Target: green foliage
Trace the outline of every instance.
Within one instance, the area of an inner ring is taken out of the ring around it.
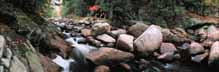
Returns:
[[[215,16],[218,14],[219,8],[218,6],[216,6],[219,0],[65,0],[63,8],[64,14],[64,15],[73,14],[81,16],[88,16],[90,12],[87,9],[88,6],[93,5],[99,5],[101,9],[101,10],[105,12],[107,16],[106,18],[112,20],[112,23],[118,25],[124,24],[128,24],[130,20],[145,21],[149,21],[149,22],[154,24],[158,24],[164,27],[176,26],[185,27],[186,27],[192,24],[192,23],[188,17],[184,15],[186,11],[189,11],[197,13],[201,15],[206,15]]]
[[[64,0],[63,9],[63,15],[65,16],[69,14],[73,14],[81,16],[86,16],[88,12],[87,7],[87,5],[85,1],[83,0]]]

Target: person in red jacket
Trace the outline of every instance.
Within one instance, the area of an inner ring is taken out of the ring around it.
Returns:
[[[97,17],[100,18],[105,18],[106,16],[105,12],[101,10],[100,6],[98,5],[91,5],[93,6],[88,6],[88,10],[91,11],[91,16]]]

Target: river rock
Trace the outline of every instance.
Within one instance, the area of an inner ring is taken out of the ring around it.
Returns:
[[[126,71],[131,71],[131,69],[132,69],[130,65],[126,63],[122,63],[120,64],[121,66],[124,70],[124,71],[128,72]]]
[[[146,24],[142,23],[137,23],[128,28],[128,33],[134,36],[135,37],[137,37],[141,35],[148,27]]]
[[[59,66],[53,62],[52,61],[51,59],[45,56],[41,55],[40,56],[40,60],[45,72],[59,72]]]
[[[91,43],[93,45],[98,46],[99,47],[104,45],[100,42],[100,41],[95,39],[91,36],[89,36],[88,38],[87,36],[87,41]]]
[[[208,39],[216,41],[217,40],[219,40],[219,31],[216,27],[212,25],[212,27],[211,25],[208,29]]]
[[[112,36],[116,37],[120,35],[121,34],[126,34],[128,32],[124,29],[116,29],[118,30],[113,30],[110,32]]]
[[[105,32],[110,32],[111,30],[111,25],[110,24],[105,22],[106,23],[95,23],[92,27],[93,30],[95,34],[101,34]]]
[[[162,29],[163,39],[164,41],[168,41],[171,37],[172,35],[173,37],[173,33],[169,30],[171,29]]]
[[[4,48],[6,42],[4,37],[1,35],[0,36],[0,58],[3,56]]]
[[[30,68],[31,72],[43,72],[43,68],[41,62],[40,64],[40,59],[38,55],[36,50],[35,49],[29,41],[28,41],[25,43],[24,44],[27,50],[28,48],[29,50],[30,51],[25,53],[26,62],[27,60],[29,64],[28,63],[29,66],[29,70]]]
[[[161,54],[169,52],[173,52],[173,53],[177,51],[177,50],[174,44],[170,43],[162,43],[160,47],[160,53],[163,53]]]
[[[67,24],[66,23],[65,28],[68,30],[72,30],[74,26],[75,25]]]
[[[96,67],[94,72],[110,72],[110,68],[108,66],[104,65],[101,65]]]
[[[134,57],[134,55],[132,53],[126,52],[121,51],[113,48],[109,48],[103,47],[105,48],[100,48],[99,50],[90,52],[90,54],[86,57],[94,63],[98,65],[107,64],[115,64],[113,65],[118,64],[121,62],[127,61],[133,59]]]
[[[214,41],[207,39],[208,40],[204,40],[202,43],[202,46],[207,47],[211,47],[213,45]]]
[[[4,36],[0,35],[0,48],[3,48],[4,47],[6,42]]]
[[[219,59],[219,41],[216,41],[212,46],[210,50],[209,57],[208,61],[209,59],[209,63],[215,62],[214,61]]]
[[[90,29],[82,29],[81,32],[83,36],[88,37],[86,36],[91,36],[92,34],[92,30]]]
[[[67,57],[69,53],[70,53],[72,49],[71,46],[60,37],[58,36],[54,36],[54,38],[51,38],[50,41],[52,47],[56,49],[59,49],[60,50],[62,55],[65,57]]]
[[[10,63],[12,56],[13,55],[11,50],[9,48],[5,48],[7,49],[5,50],[3,55],[6,57],[2,58],[1,57],[2,64],[6,67],[10,67]]]
[[[202,28],[201,28],[197,30],[197,34],[201,36],[201,38],[206,39],[208,35],[208,33],[206,29]]]
[[[192,42],[190,45],[190,46],[189,50],[190,54],[197,54],[203,52],[204,52],[204,47],[200,44],[196,42]]]
[[[12,58],[10,69],[9,67],[10,72],[29,72],[27,67],[23,64],[17,56],[13,56],[13,60]]]
[[[96,38],[104,42],[109,43],[113,43],[117,41],[112,37],[107,34],[101,34],[103,35],[98,35]]]
[[[173,60],[174,56],[174,52],[167,52],[165,53],[164,53],[157,57],[159,59],[168,61],[166,60],[170,61]]]
[[[155,25],[151,25],[147,30],[134,41],[134,45],[136,46],[136,51],[142,53],[152,52],[158,49],[160,46],[162,42],[163,38],[163,36],[161,32],[161,28],[160,27]]]
[[[133,43],[134,37],[133,36],[125,34],[120,34],[122,35],[119,35],[117,42],[117,48],[122,49],[120,50],[130,51],[134,51],[133,45],[134,41]]]
[[[205,59],[208,55],[209,53],[207,49],[205,52],[205,53],[194,56],[190,59],[193,61],[199,63]]]
[[[79,24],[88,24],[86,25],[91,24],[91,18],[90,17],[86,17],[78,21]]]

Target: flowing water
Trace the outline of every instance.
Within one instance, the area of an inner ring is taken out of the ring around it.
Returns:
[[[53,62],[54,62],[61,67],[62,67],[62,72],[69,72],[73,71],[70,69],[79,69],[76,66],[87,65],[86,58],[85,58],[88,54],[90,51],[97,50],[97,48],[92,46],[88,44],[82,44],[79,42],[84,40],[86,39],[81,36],[79,36],[75,37],[71,36],[71,33],[63,31],[62,33],[64,34],[66,38],[65,37],[65,41],[69,43],[73,47],[72,54],[70,55],[74,55],[73,57],[75,58],[64,59],[60,56],[58,54],[54,60],[53,58]],[[58,22],[54,23],[57,25],[60,30],[65,25],[67,24],[59,22]],[[71,66],[71,64],[75,65],[75,66]]]

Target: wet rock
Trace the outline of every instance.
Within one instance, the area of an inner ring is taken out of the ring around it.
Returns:
[[[62,32],[66,38],[71,37],[71,33],[69,32],[63,31],[65,32]]]
[[[212,25],[212,27],[211,25],[208,29],[208,39],[216,41],[217,40],[219,40],[219,31],[216,27]]]
[[[150,61],[148,61],[144,59],[141,59],[137,62],[139,65],[140,70],[144,70],[146,68],[150,66]]]
[[[91,24],[91,18],[87,17],[84,18],[78,21],[78,23],[83,24]]]
[[[200,63],[202,61],[207,57],[209,52],[208,51],[207,49],[205,52],[205,53],[194,56],[191,58],[192,61]]]
[[[175,59],[180,59],[181,57],[182,56],[178,53],[177,52],[174,56]]]
[[[109,67],[104,65],[101,65],[96,67],[94,72],[110,72],[110,68]]]
[[[44,69],[44,72],[61,72],[58,70],[60,70],[58,65],[53,62],[52,61],[51,59],[45,56],[41,55],[40,56],[40,60],[42,65]]]
[[[4,37],[0,35],[0,58],[3,56],[4,48],[6,42]]]
[[[4,47],[6,42],[4,37],[1,35],[0,36],[0,48],[3,48]]]
[[[127,71],[131,71],[131,66],[130,65],[125,63],[123,63],[119,64],[123,67],[122,68],[126,69],[124,70]]]
[[[53,23],[59,27],[64,28],[66,24],[65,23],[55,22]]]
[[[64,26],[66,27],[65,28],[68,30],[72,30],[74,26],[69,24],[68,24]]]
[[[122,35],[119,35],[117,42],[117,48],[122,50],[129,51],[134,51],[133,45],[134,41],[133,43],[134,37],[133,36],[125,34],[120,34]]]
[[[91,36],[92,34],[92,30],[88,29],[82,29],[81,32],[83,36],[88,37],[86,36]]]
[[[211,47],[213,45],[214,41],[208,39],[202,42],[202,46],[207,47]]]
[[[146,24],[142,23],[136,23],[136,24],[131,26],[131,27],[128,28],[128,33],[134,36],[135,37],[137,37],[141,35],[148,27]]]
[[[85,27],[82,25],[80,26],[73,26],[73,27],[72,31],[79,32]]]
[[[115,43],[108,43],[103,46],[110,47],[114,47],[115,45]]]
[[[214,61],[219,59],[219,41],[218,41],[214,42],[214,43],[211,48],[210,51],[209,55],[209,59],[208,59],[210,64],[211,63]]]
[[[214,32],[218,30],[216,26],[212,25],[208,27],[208,33],[210,33]]]
[[[208,34],[208,32],[203,28],[201,28],[197,30],[197,34],[201,36],[202,39],[206,39]]]
[[[163,53],[161,54],[169,52],[173,52],[173,53],[177,51],[177,50],[174,44],[170,43],[162,43],[160,47],[160,53]]]
[[[88,42],[89,42],[94,45],[100,47],[98,46],[103,46],[103,45],[100,41],[95,39],[91,36],[87,37]]]
[[[124,29],[120,29],[116,30],[113,30],[110,32],[112,36],[116,37],[120,35],[121,34],[126,34],[128,32]]]
[[[117,41],[112,37],[107,34],[101,34],[103,35],[99,35],[96,37],[97,39],[107,43],[113,43]]]
[[[170,42],[181,43],[187,41],[189,41],[187,33],[182,29],[180,28],[176,28],[174,29],[162,29],[163,39],[163,41]]]
[[[100,48],[99,50],[90,52],[90,54],[86,57],[94,63],[98,65],[105,64],[114,64],[114,65],[121,62],[127,61],[134,58],[134,55],[131,53],[125,52],[112,48]]]
[[[173,61],[174,56],[174,52],[167,52],[165,53],[164,53],[157,57],[158,59],[171,61],[172,59]]]
[[[161,32],[161,28],[160,27],[155,25],[151,25],[147,30],[134,41],[134,45],[136,46],[136,51],[142,53],[152,52],[160,47],[160,46],[162,42],[163,37]]]
[[[169,29],[162,29],[163,39],[164,41],[168,41],[173,34]]]
[[[101,34],[105,32],[110,32],[111,30],[111,25],[108,23],[95,23],[92,27],[93,30],[95,34]]]
[[[1,57],[2,64],[6,67],[10,67],[10,63],[12,56],[12,52],[8,47],[4,52],[4,54],[2,54],[6,57],[2,58]]]
[[[29,69],[33,72],[43,72],[43,68],[40,62],[40,59],[38,55],[36,50],[35,49],[31,44],[30,42],[27,42],[24,44],[27,49],[29,49],[29,51],[25,53],[25,57],[27,60],[29,64],[27,65],[29,65]]]
[[[58,36],[54,36],[54,37],[50,39],[51,46],[56,49],[59,49],[64,57],[67,57],[69,53],[70,53],[72,49],[70,45],[65,42],[62,38]]]
[[[29,72],[27,67],[23,64],[17,56],[13,56],[13,58],[11,62],[11,65],[9,70],[11,71],[9,72]]]
[[[190,54],[197,54],[203,52],[204,52],[204,47],[200,44],[196,42],[192,42],[190,45],[190,46],[189,50]]]

